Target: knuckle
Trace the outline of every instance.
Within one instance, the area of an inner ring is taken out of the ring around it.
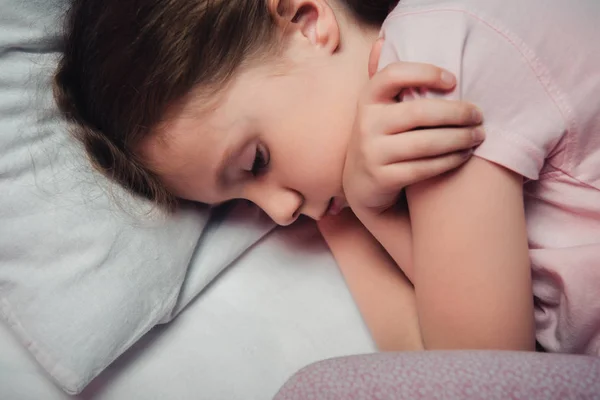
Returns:
[[[415,140],[409,149],[411,153],[416,155],[427,154],[431,153],[434,148],[432,138],[424,136],[419,138],[421,140]]]
[[[426,78],[429,82],[433,83],[437,83],[440,81],[440,77],[442,76],[443,69],[433,65],[426,64],[424,68],[424,72],[426,73]]]
[[[397,177],[387,174],[383,175],[379,184],[379,189],[381,193],[388,193],[393,192],[404,186],[405,186],[404,181],[399,181]]]
[[[463,104],[458,112],[458,115],[460,119],[466,123],[472,123],[474,119],[473,114],[474,116],[474,110],[472,106],[465,104]]]
[[[371,122],[369,116],[368,118],[368,113],[362,113],[359,118],[357,122],[357,126],[358,132],[361,135],[367,135],[370,131],[371,133]]]
[[[378,189],[382,187],[385,183],[385,178],[381,172],[381,171],[380,171],[375,170],[371,171],[371,178],[373,183]]]
[[[409,68],[408,64],[400,62],[390,64],[381,70],[381,77],[385,83],[392,84],[400,84],[404,82],[412,75]]]
[[[380,73],[380,77],[385,81],[395,80],[399,77],[401,72],[400,69],[400,64],[396,63],[392,63],[383,68]]]
[[[414,101],[409,103],[411,108],[409,114],[411,115],[412,119],[419,122],[419,123],[423,123],[427,118],[427,108],[424,103],[425,102],[419,101]]]
[[[455,168],[464,163],[467,158],[469,153],[465,153],[461,152],[462,153],[457,153],[450,155],[446,157],[445,164],[443,165],[444,171],[447,171]]]
[[[373,166],[374,164],[372,160],[372,156],[370,152],[368,151],[368,147],[366,146],[361,146],[361,147],[359,151],[363,166],[363,170],[366,172],[368,176],[372,177],[373,173]]]
[[[443,69],[434,65],[430,64],[420,64],[414,66],[417,67],[420,74],[423,80],[431,84],[435,84],[439,82]]]
[[[368,146],[366,146],[364,142],[360,142],[358,146],[355,147],[354,152],[354,157],[356,160],[360,170],[364,172],[369,176],[371,168],[372,164],[370,160],[371,158],[368,150]]]
[[[359,129],[363,134],[367,135],[379,133],[383,133],[378,131],[380,127],[381,123],[380,112],[378,112],[376,104],[363,109],[359,122]]]
[[[461,145],[467,147],[472,145],[473,143],[473,130],[469,129],[462,129],[460,133],[459,139]]]
[[[404,185],[409,184],[416,181],[421,177],[422,169],[417,165],[419,164],[411,163],[405,165],[401,174],[400,175],[402,181]]]
[[[378,191],[387,189],[389,185],[389,178],[385,172],[384,168],[373,168],[370,172],[370,177],[373,185]]]

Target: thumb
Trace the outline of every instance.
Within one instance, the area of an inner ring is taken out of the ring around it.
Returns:
[[[369,78],[373,77],[373,76],[377,71],[382,48],[384,43],[384,38],[380,36],[373,45],[370,53],[369,60],[368,68]]]

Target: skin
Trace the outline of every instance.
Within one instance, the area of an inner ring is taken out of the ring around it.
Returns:
[[[142,153],[172,192],[181,198],[211,204],[237,199],[246,199],[258,205],[279,225],[290,225],[301,213],[317,220],[322,218],[332,197],[343,197],[342,176],[348,143],[352,129],[357,100],[361,89],[369,79],[367,59],[378,33],[376,29],[350,27],[350,21],[341,13],[336,13],[323,1],[312,2],[313,7],[301,8],[303,2],[294,1],[287,15],[275,14],[280,25],[286,27],[285,38],[287,45],[280,58],[241,70],[208,109],[192,96],[179,106],[168,123],[141,146]],[[225,164],[226,181],[220,184],[218,178],[218,166],[229,157]],[[258,157],[257,152],[263,152],[264,168],[253,168]],[[273,74],[283,64],[287,67],[285,74]],[[271,9],[277,10],[278,2],[271,2]],[[344,43],[339,39],[343,29]]]
[[[473,158],[462,168],[447,175],[414,185],[407,190],[413,233],[413,253],[417,309],[424,345],[431,349],[451,349],[472,348],[514,350],[535,350],[535,335],[531,274],[523,199],[522,177],[500,166],[478,158]]]
[[[222,203],[234,199],[246,199],[258,205],[279,225],[290,225],[301,213],[318,221],[324,216],[332,198],[344,205],[343,172],[356,116],[358,101],[377,63],[369,62],[369,55],[378,35],[378,29],[359,25],[337,7],[333,7],[325,0],[287,0],[286,14],[278,14],[280,0],[272,0],[268,3],[282,32],[286,46],[281,56],[241,69],[230,83],[214,98],[208,101],[202,96],[190,95],[172,109],[168,121],[139,146],[141,154],[171,192],[180,198],[210,204]],[[442,136],[447,136],[443,146],[420,156],[424,158],[451,151],[462,150],[473,145],[468,130],[445,131],[441,130],[412,138],[398,145],[409,155],[413,153],[411,141],[424,148]],[[430,104],[425,101],[399,111],[396,117],[411,113],[444,115],[455,120],[472,111],[474,106],[461,103]],[[442,71],[430,65],[424,72],[438,80]],[[459,164],[455,163],[432,171],[430,177]],[[219,180],[221,164],[226,179]],[[411,75],[410,68],[404,73]]]
[[[440,175],[463,164],[469,157],[456,152],[480,143],[472,128],[441,129],[434,126],[478,125],[473,106],[462,103],[422,100],[397,104],[394,96],[404,88],[423,87],[452,90],[441,70],[431,66],[401,64],[392,66],[372,76],[375,64],[369,57],[379,30],[358,25],[332,0],[267,0],[268,5],[286,43],[280,57],[241,69],[227,86],[211,101],[192,94],[172,108],[169,120],[140,146],[140,153],[177,197],[212,204],[243,198],[257,204],[279,225],[290,225],[301,213],[319,221],[319,226],[378,345],[384,350],[405,350],[439,348],[476,348],[533,349],[533,315],[520,177],[483,160],[472,160],[452,173]],[[348,202],[354,211],[324,218],[333,198],[340,203]],[[406,191],[410,211],[392,208],[399,191],[410,184]],[[474,189],[486,186],[485,194]]]

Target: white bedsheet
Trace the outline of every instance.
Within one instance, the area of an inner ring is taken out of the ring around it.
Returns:
[[[297,226],[276,230],[232,266],[173,322],[153,330],[98,378],[77,398],[99,400],[147,399],[262,400],[271,398],[288,377],[305,365],[324,358],[374,351],[374,346],[354,305],[334,262],[312,224],[302,223]],[[8,330],[6,326],[0,325],[0,400],[62,400],[71,398],[53,385]]]

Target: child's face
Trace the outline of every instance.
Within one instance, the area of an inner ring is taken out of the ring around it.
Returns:
[[[246,199],[258,205],[278,224],[287,225],[303,214],[317,220],[324,216],[336,197],[336,203],[343,202],[342,175],[347,146],[352,129],[358,94],[359,79],[350,77],[345,68],[337,68],[335,63],[320,63],[318,59],[312,59],[282,75],[274,75],[272,66],[252,68],[240,73],[211,107],[197,97],[187,100],[161,132],[142,145],[142,152],[171,191],[180,198],[211,204],[219,203],[234,199]]]
[[[141,145],[141,152],[173,194],[181,198],[211,204],[221,203],[234,199],[246,199],[258,205],[278,224],[289,225],[301,214],[318,219],[345,202],[342,187],[342,175],[348,142],[352,131],[359,93],[368,80],[368,62],[371,46],[377,36],[378,29],[360,27],[332,9],[326,1],[291,1],[296,17],[286,23],[286,41],[284,54],[259,66],[242,68],[226,88],[215,98],[206,101],[199,96],[189,96],[160,130]]]

